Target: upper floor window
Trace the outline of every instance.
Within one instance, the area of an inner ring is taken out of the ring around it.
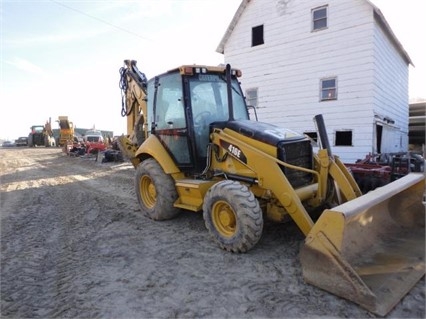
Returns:
[[[255,46],[259,45],[264,44],[264,30],[263,25],[258,25],[260,26],[253,27],[252,30],[252,47]]]
[[[326,79],[321,79],[320,82],[320,88],[321,86],[320,93],[320,99],[321,101],[332,100],[336,100],[337,98],[337,79],[335,78],[328,78]]]
[[[323,29],[327,28],[327,6],[323,7],[312,9],[312,31],[320,30]]]

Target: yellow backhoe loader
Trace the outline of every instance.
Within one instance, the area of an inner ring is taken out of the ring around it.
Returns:
[[[69,121],[68,116],[59,116],[57,121],[59,125],[60,129],[58,141],[58,145],[62,147],[66,147],[68,143],[72,143],[72,142],[74,138],[74,127],[73,122]]]
[[[251,120],[238,79],[242,72],[230,67],[214,67],[199,65],[184,65],[148,80],[138,69],[134,60],[125,60],[121,69],[122,115],[127,117],[128,135],[119,139],[120,148],[136,169],[135,186],[141,212],[153,220],[171,219],[183,210],[203,213],[206,228],[220,247],[231,252],[246,252],[258,242],[262,234],[264,218],[279,222],[293,220],[306,237],[300,254],[304,277],[307,282],[359,304],[375,314],[386,315],[425,273],[425,210],[422,200],[426,181],[422,174],[411,174],[363,196],[354,179],[343,163],[331,152],[322,115],[314,116],[320,143],[319,152],[314,154],[311,142],[307,137],[273,125]]]

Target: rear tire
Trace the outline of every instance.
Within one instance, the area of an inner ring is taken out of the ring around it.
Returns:
[[[156,160],[152,158],[143,161],[136,169],[135,186],[137,196],[140,208],[143,214],[154,220],[166,220],[174,217],[181,211],[172,205],[177,200],[178,196],[173,178],[169,175],[165,174],[162,168]]]
[[[203,215],[206,227],[213,238],[219,245],[222,249],[233,252],[245,252],[249,250],[260,240],[263,229],[263,215],[258,201],[250,190],[244,185],[238,182],[227,180],[213,185],[206,194],[203,207]]]

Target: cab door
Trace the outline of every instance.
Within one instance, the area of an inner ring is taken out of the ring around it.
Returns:
[[[154,111],[153,132],[160,140],[174,160],[177,166],[181,168],[192,167],[192,162],[190,152],[188,132],[188,127],[185,113],[182,83],[181,77],[179,73],[171,73],[156,78],[155,81]]]

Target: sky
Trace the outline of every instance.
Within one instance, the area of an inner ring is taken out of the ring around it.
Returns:
[[[59,128],[56,122],[58,116],[65,115],[79,128],[93,128],[114,131],[114,135],[126,134],[126,119],[121,116],[121,93],[119,87],[119,71],[125,58],[137,60],[138,68],[149,78],[183,64],[201,64],[216,65],[224,62],[223,55],[215,51],[239,5],[242,0],[145,0],[133,1],[87,0],[0,0],[0,139],[14,140],[21,136],[27,136],[32,125],[43,125],[51,118],[53,128]],[[406,0],[403,5],[397,0],[371,0],[379,7],[397,37],[411,58],[415,67],[409,66],[409,99],[426,98],[426,20],[424,16],[426,9],[426,0]]]

